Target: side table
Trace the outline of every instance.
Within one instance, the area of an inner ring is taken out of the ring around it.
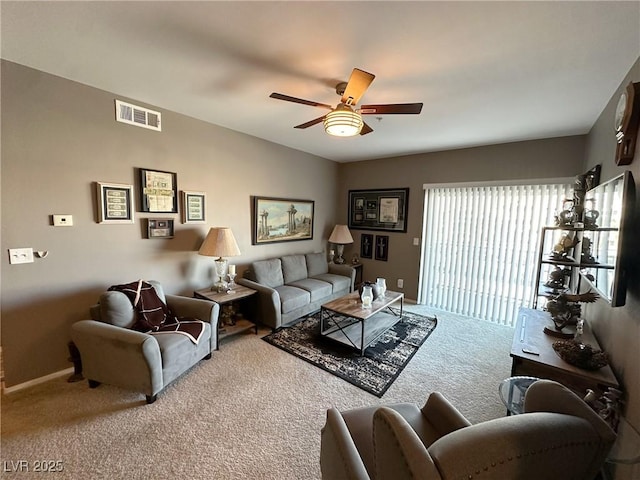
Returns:
[[[523,413],[524,401],[525,394],[530,385],[540,379],[536,377],[524,376],[515,376],[503,380],[499,386],[499,395],[503,403],[507,409],[507,415],[518,415]]]
[[[235,302],[242,303],[247,299],[257,293],[257,291],[245,286],[237,285],[230,292],[219,292],[209,289],[203,289],[194,291],[194,297],[215,302],[220,305],[222,314],[222,306],[231,304]],[[258,332],[258,327],[256,323],[250,321],[245,318],[239,318],[231,325],[226,325],[222,326],[219,324],[216,349],[219,349],[219,344],[220,340],[225,338],[248,330],[254,327],[256,335]]]

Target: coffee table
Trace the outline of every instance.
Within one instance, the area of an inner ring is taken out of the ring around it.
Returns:
[[[321,311],[320,334],[356,349],[363,355],[366,348],[402,318],[404,293],[386,291],[384,296],[375,300],[370,308],[363,308],[358,291],[321,305]],[[388,307],[396,302],[400,302],[400,311],[399,316]]]

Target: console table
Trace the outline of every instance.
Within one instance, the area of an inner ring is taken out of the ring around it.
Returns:
[[[543,332],[545,326],[553,324],[548,312],[520,307],[510,354],[512,361],[511,376],[529,376],[554,380],[573,390],[579,396],[584,397],[588,388],[600,394],[609,387],[620,388],[612,370],[609,365],[597,370],[587,370],[576,367],[564,361],[557,355],[552,346],[559,339],[548,335]],[[600,348],[586,321],[582,338],[583,343],[588,344],[599,350]]]

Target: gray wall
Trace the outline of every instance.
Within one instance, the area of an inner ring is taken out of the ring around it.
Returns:
[[[363,259],[363,270],[365,279],[374,280],[378,276],[386,277],[388,288],[397,290],[397,278],[404,278],[404,291],[408,299],[417,299],[420,255],[420,246],[413,246],[413,238],[421,238],[422,229],[424,194],[423,185],[434,183],[451,183],[572,177],[583,169],[585,136],[567,137],[505,144],[345,164],[340,165],[340,199],[337,221],[346,224],[348,211],[347,198],[349,189],[388,188],[410,187],[407,234],[389,232],[389,257],[387,262]],[[353,230],[354,244],[345,250],[347,259],[355,252],[359,253],[360,233],[376,233]]]
[[[614,113],[620,94],[630,81],[640,82],[640,58],[634,65],[613,96],[589,134],[584,169],[585,171],[597,164],[602,164],[601,180],[605,181],[622,173],[626,170],[630,170],[635,180],[636,200],[634,212],[634,239],[630,262],[631,271],[628,280],[628,288],[625,307],[612,308],[605,302],[601,301],[594,305],[587,307],[586,317],[591,323],[603,349],[607,352],[614,370],[626,393],[626,417],[636,430],[640,432],[640,262],[638,246],[640,239],[640,149],[636,149],[635,159],[630,166],[616,166],[615,159],[616,142],[613,130]],[[619,466],[615,479],[640,478],[640,465],[634,466]]]
[[[2,66],[2,184],[1,246],[2,342],[7,387],[70,367],[67,348],[71,323],[88,317],[88,308],[106,287],[142,278],[162,281],[168,293],[191,295],[193,290],[211,285],[213,258],[197,256],[197,251],[210,226],[230,226],[243,255],[232,259],[241,270],[253,260],[286,253],[325,251],[337,208],[336,163],[151,106],[162,112],[163,129],[162,133],[115,122],[113,94],[3,61]],[[179,190],[207,191],[208,221],[206,225],[181,224],[179,215],[136,214],[134,225],[102,225],[97,223],[93,181],[133,184],[138,194],[135,166],[176,172]],[[252,194],[315,200],[315,227],[313,240],[252,246],[250,210]],[[144,217],[174,217],[177,237],[170,240],[150,240],[143,238]],[[7,248],[27,247],[49,251],[49,256],[31,264],[9,265]],[[73,214],[74,227],[50,227],[50,214]]]

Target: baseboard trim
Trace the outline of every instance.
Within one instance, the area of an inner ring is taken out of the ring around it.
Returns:
[[[19,384],[9,387],[4,387],[2,393],[4,394],[8,394],[28,388],[29,388],[48,381],[65,375],[70,375],[74,373],[74,369],[75,368],[72,367],[56,372]]]

